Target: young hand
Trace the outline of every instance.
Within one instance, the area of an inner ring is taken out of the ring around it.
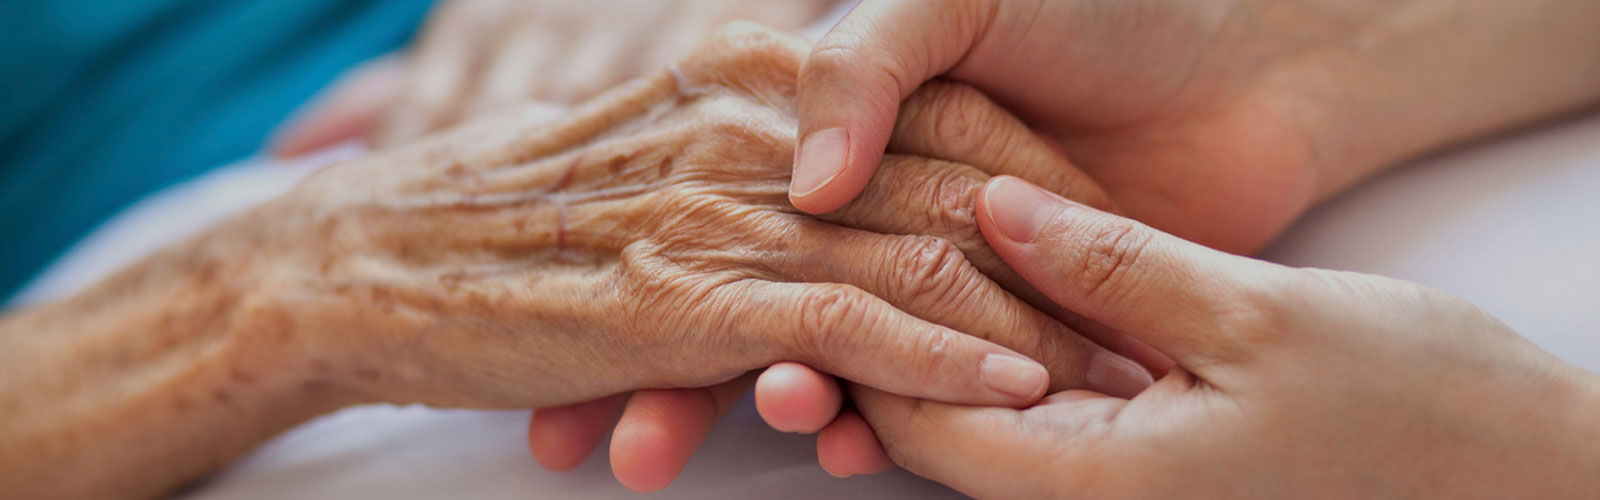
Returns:
[[[1587,498],[1600,488],[1600,423],[1600,380],[1541,351],[1480,309],[1450,295],[1407,282],[1353,273],[1291,268],[1224,254],[1067,200],[1012,177],[990,181],[979,205],[979,223],[987,240],[1006,261],[1054,301],[1169,353],[1179,366],[1131,400],[1078,389],[1057,393],[1028,409],[981,408],[922,401],[863,387],[850,388],[855,401],[895,463],[977,497],[1214,498],[1306,496],[1339,498],[1484,497]]]

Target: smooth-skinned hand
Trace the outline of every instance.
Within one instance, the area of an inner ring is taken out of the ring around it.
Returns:
[[[1132,399],[1079,390],[1059,392],[1026,409],[981,408],[919,400],[852,385],[851,395],[896,464],[980,498],[1084,497],[1089,498],[1273,498],[1291,496],[1339,498],[1589,498],[1598,490],[1600,379],[1545,353],[1481,310],[1453,296],[1412,283],[1356,273],[1290,268],[1219,252],[1068,200],[1013,177],[990,180],[980,201],[978,221],[990,245],[1026,279],[1056,302],[1170,353],[1179,365]]]

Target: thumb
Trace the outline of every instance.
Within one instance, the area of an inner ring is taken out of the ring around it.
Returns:
[[[950,69],[966,55],[992,20],[988,2],[932,2],[885,0],[866,0],[857,6],[815,46],[801,67],[798,83],[797,105],[799,121],[798,138],[790,200],[797,209],[817,215],[838,209],[858,195],[872,177],[888,143],[901,101],[927,80]]]
[[[1227,325],[1242,318],[1266,297],[1265,284],[1273,283],[1283,267],[1227,254],[1157,231],[1145,225],[1073,202],[1017,178],[1003,176],[990,180],[979,197],[977,218],[983,235],[996,252],[1029,283],[1064,308],[1146,342],[1186,366],[1232,356],[1238,343],[1228,341],[1232,331],[1242,331]]]

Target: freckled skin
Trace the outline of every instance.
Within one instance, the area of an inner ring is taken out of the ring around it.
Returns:
[[[1086,361],[1100,348],[995,283],[1020,283],[980,241],[955,229],[970,227],[970,210],[929,209],[924,195],[932,181],[939,200],[966,204],[987,173],[1023,173],[980,169],[921,156],[891,155],[884,179],[855,206],[821,219],[799,213],[786,200],[795,129],[794,82],[806,43],[747,26],[728,28],[671,69],[627,84],[551,123],[516,117],[476,122],[379,155],[328,168],[286,195],[142,262],[78,296],[0,318],[0,484],[22,484],[28,498],[150,497],[204,476],[277,432],[344,405],[383,402],[476,408],[528,408],[572,404],[636,389],[706,387],[782,360],[797,360],[838,374],[884,365],[880,360],[852,358],[911,320],[986,339],[1044,361],[1057,388],[1081,386]],[[954,337],[896,344],[908,356],[949,356]],[[916,391],[932,380],[978,385],[972,375],[928,368],[903,390]],[[891,316],[860,318],[862,307],[887,308]]]
[[[862,251],[891,255],[904,251],[896,236],[884,236],[876,249],[839,246],[836,226],[799,213],[786,200],[794,130],[794,79],[804,47],[796,40],[734,30],[667,71],[632,83],[556,123],[519,129],[515,122],[489,122],[318,175],[282,205],[312,205],[345,228],[327,245],[309,247],[316,258],[327,259],[329,245],[340,249],[329,271],[310,277],[287,298],[302,319],[379,340],[350,342],[362,350],[346,354],[382,371],[401,364],[413,367],[417,376],[364,377],[354,383],[386,398],[443,405],[498,408],[565,404],[639,387],[696,387],[727,378],[729,373],[759,367],[772,348],[762,338],[733,333],[745,322],[754,329],[785,330],[794,319],[751,319],[741,311],[782,306],[795,298],[747,291],[750,283],[812,281],[816,273],[799,268],[863,260]],[[1058,343],[1032,341],[1021,348],[1072,366],[1080,354]],[[724,360],[687,362],[686,346],[711,346],[730,355]],[[382,297],[316,292],[358,281],[365,283]],[[594,375],[552,387],[528,381],[566,378],[575,371]],[[907,168],[939,166],[923,158],[895,156]],[[982,185],[963,176],[948,176],[966,189]],[[384,280],[372,281],[367,268],[389,269]],[[505,350],[477,348],[486,341],[508,346]],[[494,373],[506,380],[485,383],[482,373]],[[997,258],[982,270],[999,275]],[[622,337],[595,335],[596,331],[628,332]],[[547,363],[529,364],[528,356],[540,356]],[[373,345],[398,347],[399,351],[373,350]],[[847,210],[832,220],[854,216]]]

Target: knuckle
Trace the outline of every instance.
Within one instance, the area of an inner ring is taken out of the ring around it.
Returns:
[[[782,76],[792,77],[799,68],[805,49],[801,42],[750,22],[735,21],[722,26],[673,66],[673,73],[686,81],[740,87],[747,90],[759,85],[763,87],[792,88],[792,80],[784,82]]]
[[[977,196],[985,182],[984,176],[967,167],[946,169],[933,175],[927,182],[932,192],[928,198],[930,202],[927,213],[929,226],[934,228],[963,242],[981,240],[981,232],[978,227],[975,213]]]
[[[946,372],[954,356],[951,351],[952,332],[935,329],[926,334],[917,336],[912,347],[910,358],[916,371],[914,380],[933,381],[948,375]]]
[[[937,88],[930,107],[935,110],[932,118],[936,140],[952,150],[951,154],[966,155],[976,151],[981,145],[989,144],[988,137],[992,131],[997,129],[994,125],[995,116],[985,99],[969,87],[953,85],[944,85]]]
[[[1238,285],[1210,291],[1219,309],[1215,316],[1221,332],[1241,342],[1261,346],[1279,344],[1286,338],[1286,333],[1298,330],[1296,324],[1302,318],[1298,312],[1321,309],[1321,306],[1310,304],[1306,301],[1315,299],[1302,292],[1309,286],[1339,285],[1341,279],[1330,272],[1313,271],[1304,273],[1297,271],[1293,273],[1262,276],[1257,279],[1241,280]]]
[[[1137,288],[1137,280],[1142,279],[1138,273],[1141,268],[1140,258],[1152,240],[1150,234],[1135,223],[1128,221],[1119,220],[1098,222],[1088,229],[1081,251],[1077,253],[1076,266],[1069,278],[1077,285],[1084,296],[1112,303],[1122,299],[1120,295],[1131,289]]]
[[[802,106],[807,99],[807,89],[832,89],[849,88],[856,92],[864,92],[874,98],[862,104],[877,106],[897,106],[901,100],[901,89],[906,89],[903,63],[891,56],[878,51],[863,51],[853,45],[860,42],[853,37],[847,41],[841,42],[831,36],[813,50],[801,65],[798,80]],[[896,114],[892,107],[870,110],[890,118]],[[832,107],[838,103],[818,103]]]
[[[820,284],[799,299],[801,334],[807,336],[806,346],[815,359],[823,359],[834,353],[855,351],[861,342],[861,333],[873,326],[868,311],[870,303],[865,293],[849,285],[833,284]]]
[[[822,76],[830,74],[847,72],[855,63],[861,59],[861,52],[852,46],[831,38],[822,42],[809,54],[801,70],[802,75],[813,75]]]
[[[930,236],[915,236],[908,240],[901,257],[903,268],[894,271],[894,275],[901,281],[897,284],[910,300],[919,304],[949,304],[959,300],[967,293],[963,277],[967,274],[969,264],[961,250],[948,240]]]
[[[1253,345],[1276,344],[1282,337],[1282,333],[1290,330],[1292,315],[1287,312],[1289,308],[1281,300],[1261,291],[1253,290],[1222,292],[1218,298],[1219,310],[1216,316],[1221,331],[1231,337]]]

